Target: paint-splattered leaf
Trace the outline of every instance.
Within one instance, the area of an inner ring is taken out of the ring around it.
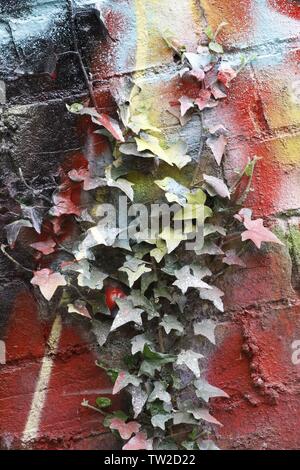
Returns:
[[[223,54],[224,52],[222,45],[214,41],[211,41],[209,44],[209,49],[213,52],[217,53],[218,54]]]
[[[203,178],[204,180],[207,184],[209,188],[208,189],[211,195],[215,195],[216,194],[223,198],[226,198],[230,199],[230,195],[229,190],[225,183],[220,179],[215,177],[204,174],[203,173]],[[212,189],[213,191],[210,190]]]
[[[229,398],[228,394],[226,393],[222,390],[209,384],[208,382],[201,378],[194,381],[195,391],[197,397],[202,399],[208,403],[209,402],[210,398],[219,397],[224,397]]]
[[[96,338],[98,345],[101,347],[105,344],[109,335],[111,327],[111,322],[107,321],[92,320],[92,330]]]
[[[133,375],[132,375],[126,371],[120,371],[116,380],[114,384],[114,387],[112,393],[114,395],[119,393],[119,392],[130,384],[136,387],[139,387],[142,381],[141,379]]]
[[[200,91],[198,96],[196,100],[195,101],[195,105],[197,105],[200,111],[204,110],[209,104],[211,96],[211,92],[212,91],[203,89],[203,90]]]
[[[145,311],[139,308],[135,308],[130,300],[126,299],[116,299],[116,302],[119,308],[119,310],[112,324],[111,331],[113,331],[122,326],[130,322],[133,322],[141,326],[142,322],[141,314]]]
[[[221,426],[223,426],[218,420],[211,415],[207,409],[195,408],[191,408],[193,409],[188,410],[193,416],[196,420],[203,420],[207,422]]]
[[[176,202],[181,205],[185,205],[187,195],[189,192],[188,188],[182,185],[172,178],[168,177],[164,178],[164,179],[155,181],[155,184],[164,191],[165,191],[165,195],[169,203],[170,202]]]
[[[216,344],[215,337],[215,331],[217,324],[213,321],[209,319],[206,319],[199,322],[194,325],[194,334],[196,335],[200,335],[206,337],[211,343],[215,345]]]
[[[88,191],[96,189],[96,188],[105,186],[107,183],[105,179],[103,178],[97,177],[93,177],[91,174],[90,169],[82,168],[78,170],[74,169],[70,171],[69,171],[68,175],[71,180],[77,182],[83,182],[83,190]]]
[[[160,321],[160,326],[162,326],[167,334],[169,334],[172,330],[176,331],[180,333],[183,333],[184,329],[183,325],[180,323],[174,315],[164,315],[164,316],[161,322]]]
[[[59,286],[64,286],[67,284],[64,276],[59,273],[56,273],[49,269],[46,268],[41,270],[34,272],[34,276],[31,280],[31,284],[39,286],[41,292],[44,297],[49,301],[50,301]]]
[[[187,144],[182,141],[178,141],[177,143],[166,149],[161,146],[159,139],[153,136],[147,134],[143,134],[142,138],[134,138],[137,144],[137,148],[140,153],[146,150],[150,151],[157,157],[172,166],[175,165],[180,169],[184,167],[185,165],[191,161],[191,158],[186,154],[187,150]]]
[[[218,165],[220,165],[223,157],[228,140],[226,136],[222,135],[218,136],[212,136],[207,139],[206,143],[211,150]]]
[[[121,268],[119,268],[119,271],[124,272],[127,274],[129,287],[132,287],[137,280],[144,274],[148,272],[151,272],[151,268],[147,267],[145,263],[143,261],[136,258],[131,257],[127,257],[125,262]]]
[[[124,137],[121,130],[118,122],[117,121],[106,114],[102,113],[98,113],[95,108],[84,108],[80,110],[80,114],[84,115],[85,114],[90,115],[92,120],[94,123],[104,127],[104,128],[108,130],[117,141],[124,142]]]
[[[13,222],[12,223],[5,226],[7,240],[10,246],[13,247],[17,239],[22,228],[27,227],[32,227],[31,221],[23,219],[25,220],[21,219],[20,220]]]
[[[153,446],[152,443],[152,439],[147,439],[147,435],[143,432],[139,432],[136,436],[132,437],[127,443],[127,444],[123,446],[122,450],[152,450]]]
[[[133,421],[126,423],[122,420],[118,418],[115,418],[111,420],[110,425],[110,429],[116,430],[120,433],[121,438],[125,440],[130,439],[133,434],[137,434],[139,432],[141,425],[138,423]]]
[[[148,399],[149,402],[153,402],[158,399],[159,400],[166,403],[171,403],[171,395],[167,392],[165,388],[161,382],[156,381],[155,383],[154,381],[154,388],[150,395]]]
[[[249,218],[245,218],[244,225],[247,230],[243,232],[241,236],[243,241],[250,240],[260,249],[262,242],[271,242],[283,245],[283,243],[268,229],[264,227],[263,223],[263,219],[251,220]]]
[[[237,72],[228,64],[224,63],[220,66],[218,73],[218,80],[224,85],[228,88],[229,88],[231,81],[237,76]]]
[[[173,252],[179,245],[182,241],[187,240],[187,235],[183,233],[181,229],[175,230],[171,228],[167,227],[159,234],[159,237],[165,241],[167,248],[167,253],[169,254]]]
[[[146,344],[150,346],[152,345],[152,341],[147,338],[145,334],[140,334],[142,335],[137,335],[131,339],[132,349],[131,348],[132,354],[133,355],[134,355],[139,352],[143,352],[144,348]]]
[[[168,414],[157,414],[151,417],[151,425],[152,423],[153,427],[157,427],[163,430],[165,430],[165,425],[171,418],[172,420],[172,415]]]
[[[223,295],[224,297],[224,292],[222,291],[218,288],[214,286],[210,286],[213,287],[209,290],[205,289],[199,289],[199,295],[201,299],[211,301],[214,305],[219,311],[224,312],[224,306],[222,300]]]
[[[175,275],[177,279],[173,284],[177,286],[182,292],[184,294],[187,292],[188,288],[196,288],[211,289],[211,287],[201,279],[207,275],[207,270],[206,272],[205,268],[202,274],[199,270],[195,275],[195,271],[192,272],[192,266],[187,265],[179,270],[175,270]]]
[[[103,289],[103,284],[104,280],[108,277],[108,275],[93,267],[90,271],[86,271],[83,273],[78,275],[78,285],[82,287],[87,287],[94,290],[96,289],[101,290]]]
[[[107,168],[105,172],[106,180],[108,186],[117,188],[124,192],[131,201],[133,201],[134,195],[134,193],[132,187],[134,184],[123,178],[119,178],[116,180],[113,179],[111,175],[111,168]]]
[[[182,96],[179,100],[180,106],[181,116],[185,116],[185,115],[190,109],[194,107],[194,100],[186,96]]]
[[[46,255],[53,253],[55,250],[56,242],[55,244],[54,240],[49,238],[47,240],[30,244],[31,247],[40,252]]]
[[[86,306],[86,303],[82,301],[78,300],[73,303],[75,304],[68,304],[68,312],[71,313],[75,313],[90,319],[92,318]]]
[[[142,411],[146,403],[148,398],[148,394],[140,387],[136,387],[132,385],[128,389],[131,395],[132,401],[132,406],[134,413],[134,419],[136,419]]]
[[[179,365],[184,365],[192,371],[197,378],[200,377],[200,370],[198,362],[199,360],[200,359],[204,357],[203,355],[190,350],[183,351],[185,350],[181,351],[177,358],[176,364]]]

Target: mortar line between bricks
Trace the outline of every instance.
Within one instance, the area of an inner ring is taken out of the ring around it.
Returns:
[[[33,398],[30,410],[22,437],[22,442],[26,444],[30,441],[35,439],[37,435],[44,405],[47,395],[49,383],[53,366],[54,358],[46,353],[43,359]],[[48,339],[49,351],[54,354],[57,350],[62,330],[62,324],[61,317],[58,315],[55,319]]]

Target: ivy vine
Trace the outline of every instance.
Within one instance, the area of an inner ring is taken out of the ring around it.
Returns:
[[[224,391],[208,383],[201,375],[201,363],[206,340],[214,345],[217,322],[206,313],[200,319],[194,318],[189,310],[189,299],[200,299],[201,305],[209,304],[217,311],[223,312],[223,293],[215,283],[228,267],[235,265],[242,269],[245,265],[240,256],[252,241],[259,249],[263,241],[281,243],[271,231],[265,228],[261,219],[253,220],[251,210],[242,207],[251,187],[257,156],[251,159],[229,188],[220,172],[210,175],[202,173],[200,165],[196,167],[188,153],[188,146],[182,139],[172,144],[166,142],[160,129],[151,122],[151,110],[142,98],[142,85],[124,79],[121,88],[112,89],[118,109],[118,120],[80,103],[68,106],[69,112],[90,117],[106,144],[102,155],[90,155],[79,165],[60,175],[61,181],[50,197],[41,190],[31,187],[20,172],[21,181],[35,201],[32,205],[19,204],[20,217],[6,226],[8,246],[1,245],[2,252],[13,262],[24,268],[10,252],[23,228],[30,229],[41,235],[30,246],[39,255],[31,282],[49,302],[55,294],[61,309],[66,309],[70,315],[80,315],[90,322],[104,357],[97,365],[106,371],[113,384],[112,396],[124,391],[132,397],[127,410],[111,411],[113,404],[110,397],[98,397],[94,405],[85,399],[82,404],[104,415],[104,425],[123,440],[123,449],[216,449],[210,426],[222,424],[209,412],[209,400],[214,397],[229,397]],[[217,38],[223,24],[214,32],[207,27],[207,43],[198,47],[196,51],[189,51],[168,33],[164,40],[173,51],[181,82],[192,83],[197,93],[184,95],[168,109],[183,127],[197,113],[200,117],[206,109],[214,107],[227,96],[228,88],[247,61],[243,60],[239,69],[233,69],[223,57],[223,49]],[[138,199],[132,174],[136,169],[147,177],[147,185],[157,188],[160,201],[170,205],[175,202],[182,208],[172,218],[189,222],[189,231],[195,235],[201,227],[204,241],[196,244],[192,252],[186,252],[183,247],[186,237],[174,237],[174,229],[158,232],[153,240],[134,235],[125,240],[120,238],[121,228],[106,219],[103,224],[103,202],[124,194],[127,205]],[[211,151],[218,169],[221,165],[228,139],[226,128],[220,124],[205,131],[205,144]],[[64,245],[61,235],[64,218],[72,215],[78,234]],[[108,358],[115,337],[124,342],[124,353],[117,367]],[[75,203],[71,193],[75,186],[84,192],[80,205]],[[64,255],[64,261],[46,262],[57,249]],[[194,174],[183,180],[179,177],[184,168],[193,168]],[[201,208],[201,221],[197,219],[196,208]],[[187,213],[183,210],[188,205],[193,208]],[[108,157],[110,164],[102,165]],[[102,269],[106,259],[106,272]]]

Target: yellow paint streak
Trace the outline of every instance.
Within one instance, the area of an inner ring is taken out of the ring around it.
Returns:
[[[136,59],[134,79],[138,82],[143,81],[143,92],[140,96],[141,105],[145,101],[152,106],[152,110],[150,114],[150,119],[154,126],[161,127],[161,122],[160,109],[168,107],[167,98],[161,94],[162,87],[166,86],[166,82],[163,76],[159,82],[150,82],[145,80],[146,72],[147,68],[154,66],[171,63],[173,60],[173,53],[167,46],[163,38],[164,34],[170,34],[181,43],[189,47],[195,48],[201,33],[201,18],[200,9],[196,0],[180,0],[180,2],[172,0],[135,0],[136,28]]]
[[[46,398],[53,365],[53,355],[57,351],[62,329],[61,317],[57,316],[54,321],[48,341],[49,350],[43,359],[31,406],[23,434],[22,439],[23,444],[36,439],[39,429],[40,421]]]

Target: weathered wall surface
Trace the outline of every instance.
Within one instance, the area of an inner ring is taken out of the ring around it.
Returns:
[[[160,35],[169,29],[183,44],[195,45],[206,22],[215,28],[223,20],[229,22],[222,38],[232,61],[238,63],[240,54],[255,54],[257,59],[238,76],[227,99],[216,109],[206,113],[204,125],[222,122],[229,130],[230,141],[223,169],[229,182],[237,168],[242,168],[249,156],[260,155],[249,205],[256,215],[276,222],[280,235],[287,240],[287,248],[270,247],[259,253],[254,249],[245,256],[246,269],[229,271],[220,284],[226,295],[226,314],[219,319],[217,351],[212,354],[206,373],[208,380],[225,390],[232,398],[211,403],[214,414],[225,426],[216,432],[220,448],[250,448],[300,448],[300,368],[292,363],[292,342],[300,338],[299,266],[300,254],[299,214],[300,206],[300,107],[299,60],[300,6],[297,0],[178,0],[110,0],[99,2],[112,40],[101,31],[97,19],[90,13],[89,0],[74,1],[78,14],[75,31],[72,25],[69,0],[29,0],[21,3],[10,0],[0,5],[0,76],[6,83],[7,105],[1,109],[0,119],[1,149],[0,168],[2,205],[19,166],[27,178],[40,180],[69,158],[79,157],[87,148],[95,152],[99,143],[92,138],[88,124],[80,124],[66,112],[65,105],[88,95],[84,78],[74,53],[74,31],[85,63],[92,75],[98,106],[110,111],[112,105],[108,88],[114,77],[130,74],[145,80],[145,92],[153,101],[157,122],[164,126],[171,139],[176,130],[175,123],[160,110],[179,90],[172,56]],[[117,445],[103,427],[97,414],[80,406],[83,397],[91,400],[101,393],[110,394],[110,383],[94,364],[97,349],[84,321],[56,317],[54,312],[45,313],[32,296],[27,278],[2,256],[0,260],[1,292],[0,338],[6,342],[7,364],[0,367],[0,446],[4,448],[111,448]],[[195,119],[184,131],[192,155],[197,156],[201,130],[199,122]],[[4,208],[0,213],[0,224],[6,224],[10,214]]]

